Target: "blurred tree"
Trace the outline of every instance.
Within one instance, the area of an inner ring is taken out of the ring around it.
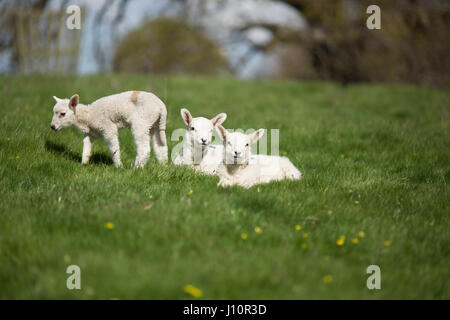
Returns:
[[[24,12],[32,10],[37,11],[42,11],[49,0],[2,0],[0,3],[0,54],[4,52],[10,52],[12,57],[11,62],[10,71],[16,71],[18,68],[19,55],[16,49],[17,49],[17,12]]]
[[[303,66],[293,59],[297,49],[299,59],[310,62],[316,78],[337,80],[342,82],[367,81],[393,81],[412,82],[425,85],[446,86],[450,85],[450,41],[448,41],[448,30],[450,30],[450,5],[448,1],[406,0],[398,0],[394,1],[384,0],[377,1],[377,5],[381,8],[381,30],[370,30],[366,28],[366,8],[374,1],[366,0],[336,0],[332,1],[322,0],[281,0],[300,10],[309,22],[310,30],[302,34],[291,35],[289,42],[297,45],[289,53],[289,59],[283,59],[282,71],[287,75],[303,77]],[[310,54],[305,57],[305,52]]]
[[[120,72],[181,73],[211,74],[228,70],[227,60],[222,54],[218,46],[204,35],[200,30],[183,22],[164,18],[165,19],[159,19],[146,23],[137,29],[131,32],[122,39],[117,46],[113,63],[114,70]]]
[[[2,60],[1,71],[12,72],[33,73],[56,72],[75,72],[77,68],[81,30],[70,30],[66,28],[65,22],[66,13],[63,9],[68,0],[61,1],[61,10],[45,10],[49,0],[21,0],[17,1],[7,0],[0,3],[0,54],[7,58]],[[9,66],[5,66],[6,62]]]

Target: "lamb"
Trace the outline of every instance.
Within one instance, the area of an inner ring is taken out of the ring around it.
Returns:
[[[249,146],[259,140],[264,135],[264,129],[260,129],[248,135],[237,132],[230,133],[222,126],[218,124],[217,129],[224,143],[223,156],[223,162],[218,169],[219,181],[218,186],[224,187],[228,186],[237,185],[247,188],[257,184],[267,183],[273,181],[286,179],[297,180],[301,178],[301,173],[291,162],[288,158],[284,157],[263,155],[252,155]]]
[[[223,149],[223,145],[211,145],[213,129],[218,125],[222,123],[226,120],[227,116],[225,113],[221,113],[212,118],[211,120],[203,117],[199,117],[193,118],[189,111],[183,107],[181,110],[181,116],[186,125],[187,129],[183,141],[183,145],[180,154],[175,158],[174,163],[176,165],[187,165],[201,172],[212,175],[217,174],[217,169],[222,161]]]
[[[74,126],[84,133],[82,159],[82,164],[87,164],[91,156],[92,144],[97,138],[104,138],[107,144],[115,166],[122,167],[118,134],[119,129],[130,127],[133,135],[137,152],[135,167],[144,167],[150,155],[150,137],[159,163],[167,163],[168,151],[165,132],[167,112],[164,103],[154,94],[141,91],[129,91],[100,98],[89,105],[80,104],[78,94],[73,95],[70,99],[61,99],[54,96],[56,103],[53,109],[53,116],[50,129],[57,131],[67,127]]]

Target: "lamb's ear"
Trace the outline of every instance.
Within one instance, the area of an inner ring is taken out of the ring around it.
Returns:
[[[192,121],[192,116],[188,110],[184,108],[182,108],[181,111],[181,116],[186,125],[189,126]]]
[[[216,128],[222,140],[225,141],[226,139],[227,134],[227,130],[220,124],[218,124]]]
[[[74,94],[70,99],[69,104],[70,109],[72,109],[72,110],[77,106],[79,102],[79,98],[78,94]]]
[[[257,141],[264,135],[264,131],[265,131],[264,129],[260,129],[250,134],[249,135],[251,143],[255,143]]]
[[[215,116],[215,117],[211,119],[211,121],[214,127],[221,124],[226,120],[227,116],[227,114],[225,113],[221,113]]]
[[[55,96],[53,96],[54,99],[57,103],[61,101],[62,99],[59,98]]]

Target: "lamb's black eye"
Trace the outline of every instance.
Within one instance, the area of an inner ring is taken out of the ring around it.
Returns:
[[[246,147],[250,146],[249,145],[248,142],[245,146]]]
[[[64,113],[59,114],[63,117],[67,114],[65,113]]]
[[[196,129],[193,127],[192,126],[190,130],[193,131]]]

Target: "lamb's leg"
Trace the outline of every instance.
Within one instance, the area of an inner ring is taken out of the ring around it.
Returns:
[[[244,188],[248,189],[252,187],[252,186],[256,184],[256,183],[248,181],[244,181],[238,184]]]
[[[115,130],[111,130],[106,134],[105,134],[104,138],[108,146],[109,151],[112,157],[114,165],[117,167],[122,167],[122,164],[120,154],[120,148],[117,129]]]
[[[158,126],[153,128],[151,129],[150,133],[153,146],[157,160],[161,163],[167,163],[168,157],[168,149],[166,139],[165,131],[163,130],[159,130]]]
[[[92,143],[94,140],[92,137],[87,134],[86,133],[83,139],[83,145],[82,160],[82,164],[88,164],[89,161],[91,156],[92,150]]]
[[[150,140],[149,127],[147,126],[143,127],[141,122],[138,124],[134,124],[131,128],[135,143],[137,155],[136,154],[135,165],[137,167],[144,167],[150,155],[151,150],[150,147]]]
[[[220,187],[229,187],[233,185],[232,181],[229,180],[224,177],[220,177],[220,179],[218,185]]]

